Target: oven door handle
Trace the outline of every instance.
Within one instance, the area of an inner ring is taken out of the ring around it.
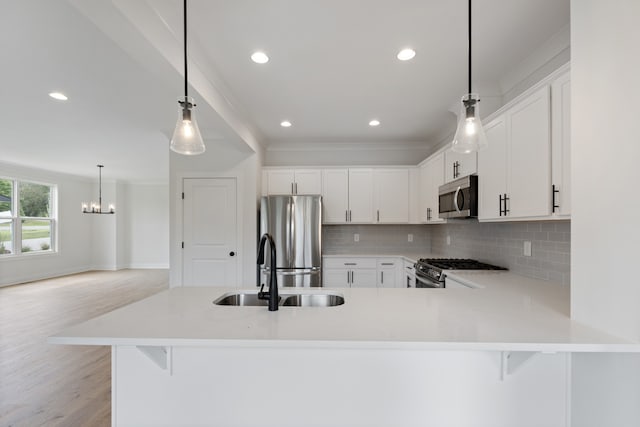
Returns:
[[[427,278],[416,275],[416,282],[425,285],[429,288],[439,288],[443,287],[440,283]]]
[[[457,212],[460,213],[461,211],[461,210],[458,205],[457,199],[461,189],[461,186],[458,186],[454,195],[454,206]]]

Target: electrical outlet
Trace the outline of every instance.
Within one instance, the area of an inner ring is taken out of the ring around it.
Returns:
[[[532,250],[531,241],[524,241],[524,256],[532,256]]]
[[[449,245],[451,244],[451,239],[450,235],[447,235],[446,238],[446,244]]]
[[[413,242],[413,234],[408,234],[408,242]]]
[[[359,242],[360,238],[359,234],[358,233],[354,233],[354,242]]]

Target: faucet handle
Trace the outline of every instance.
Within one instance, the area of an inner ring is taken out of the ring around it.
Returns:
[[[264,284],[262,284],[258,293],[258,299],[262,299],[265,300],[269,298],[269,292],[264,292]]]

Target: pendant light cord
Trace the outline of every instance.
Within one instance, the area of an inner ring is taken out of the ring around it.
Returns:
[[[472,84],[471,80],[472,70],[472,39],[471,35],[472,31],[471,3],[471,0],[468,0],[468,86],[469,90],[468,93],[471,94],[472,92]]]
[[[184,31],[184,69],[185,85],[184,83],[185,91],[185,103],[189,102],[188,101],[188,86],[187,63],[187,0],[184,0],[184,23],[183,27]]]

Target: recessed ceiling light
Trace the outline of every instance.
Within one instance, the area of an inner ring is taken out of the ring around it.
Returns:
[[[376,127],[374,126],[378,126],[380,125],[380,121],[375,119],[369,122],[369,126]]]
[[[54,99],[64,101],[68,100],[68,97],[62,93],[58,92],[52,92],[48,94],[50,95],[49,96]]]
[[[406,61],[411,59],[415,57],[416,53],[413,49],[408,48],[404,48],[406,49],[402,49],[397,55],[397,58],[402,61]]]
[[[285,120],[286,121],[283,121],[279,124],[283,127],[291,127],[292,125],[293,124],[289,121]]]
[[[262,64],[266,63],[269,61],[269,57],[263,52],[257,51],[258,52],[254,52],[251,56],[251,58],[255,63]]]

